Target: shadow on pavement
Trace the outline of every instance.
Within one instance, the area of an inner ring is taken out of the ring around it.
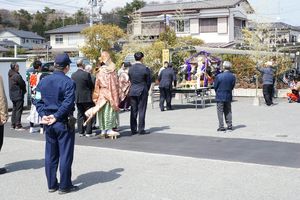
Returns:
[[[40,159],[38,160],[30,160],[20,161],[12,163],[6,164],[5,166],[10,174],[11,171],[12,172],[24,170],[35,169],[39,169],[44,167],[45,161],[44,159]]]
[[[237,126],[233,126],[234,131],[235,130],[245,128],[248,126],[244,125],[235,125]]]
[[[165,130],[170,129],[170,126],[164,126],[160,127],[152,127],[148,129],[145,130],[148,131],[150,132],[150,134],[161,131]],[[126,130],[127,129],[127,127],[124,132],[123,129],[124,131],[124,127],[120,127],[121,131],[120,130],[121,137],[128,137],[132,136],[132,134],[130,130]],[[128,128],[130,129],[130,127]]]
[[[160,127],[152,127],[147,130],[150,132],[150,134],[156,132],[165,130],[170,129],[170,126],[164,126]]]
[[[120,173],[124,171],[124,168],[117,168],[107,172],[103,171],[99,171],[91,172],[78,176],[74,182],[75,185],[80,185],[80,189],[84,189],[97,184],[102,183],[110,182],[120,177],[121,175]]]

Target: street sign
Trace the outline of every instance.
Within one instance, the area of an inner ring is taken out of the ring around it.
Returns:
[[[170,60],[170,53],[169,49],[163,49],[162,52],[162,63],[166,62],[165,61],[169,62]]]

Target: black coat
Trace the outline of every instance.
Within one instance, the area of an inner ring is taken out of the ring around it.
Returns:
[[[92,80],[91,74],[83,70],[79,69],[77,71],[73,73],[71,77],[75,83],[76,84],[75,99],[76,99],[75,102],[78,103],[91,103],[92,101],[92,95],[94,88],[94,84]]]
[[[173,68],[169,67],[163,70],[162,71],[159,76],[158,79],[160,83],[159,86],[161,88],[165,88],[172,89],[172,82],[175,81],[175,74]]]
[[[131,83],[131,87],[129,92],[129,96],[136,96],[147,95],[151,85],[151,76],[150,69],[141,63],[137,63],[133,65],[129,68],[128,76],[129,74],[129,79]]]
[[[26,90],[26,84],[21,75],[17,72],[11,69],[10,69],[8,74],[9,78],[9,96],[11,100],[11,101],[15,101],[24,100],[24,96],[27,91]]]

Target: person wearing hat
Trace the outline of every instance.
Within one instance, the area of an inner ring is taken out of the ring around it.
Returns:
[[[273,61],[269,61],[265,63],[265,67],[260,67],[258,66],[256,67],[259,72],[262,73],[263,85],[263,94],[265,101],[266,105],[269,106],[273,105],[273,101],[274,89],[274,80],[275,70],[273,67]]]
[[[232,96],[232,89],[233,91],[235,85],[236,79],[232,72],[230,70],[232,66],[232,64],[228,61],[224,61],[223,66],[224,72],[217,75],[214,82],[214,87],[216,94],[215,101],[216,99],[217,105],[217,114],[219,123],[219,127],[216,131],[226,131],[224,124],[223,116],[225,117],[225,121],[227,125],[227,130],[231,131],[233,130],[232,123],[232,112],[231,108]]]
[[[92,128],[93,120],[90,122],[85,126],[83,126],[84,121],[87,119],[85,115],[85,112],[89,109],[94,106],[93,99],[92,101],[92,96],[94,88],[94,84],[92,79],[91,74],[85,71],[85,66],[82,59],[80,59],[76,62],[78,70],[71,75],[72,80],[74,81],[76,85],[75,100],[77,108],[77,125],[79,134],[81,137],[84,136],[88,137],[92,136]]]
[[[59,194],[65,194],[71,192],[77,191],[79,188],[73,185],[71,179],[71,170],[73,159],[75,134],[74,121],[72,117],[72,114],[75,108],[75,84],[66,74],[70,69],[71,60],[67,54],[58,54],[55,59],[55,71],[41,80],[38,85],[36,91],[35,105],[44,126],[46,140],[45,169],[49,192],[54,192],[59,190]],[[57,178],[57,171],[58,165],[59,163],[60,177],[59,185]]]

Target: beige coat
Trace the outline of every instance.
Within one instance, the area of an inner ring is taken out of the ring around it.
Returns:
[[[93,101],[95,104],[95,106],[89,109],[85,112],[85,115],[89,118],[85,121],[84,126],[96,115],[107,102],[109,102],[110,106],[117,112],[119,111],[119,87],[117,75],[115,69],[115,64],[112,62],[110,62],[104,66],[100,67],[100,68],[96,76],[95,89],[94,87],[93,97]]]
[[[0,76],[0,125],[4,125],[7,122],[8,118],[8,107],[7,100],[4,88],[3,80],[1,74]]]

